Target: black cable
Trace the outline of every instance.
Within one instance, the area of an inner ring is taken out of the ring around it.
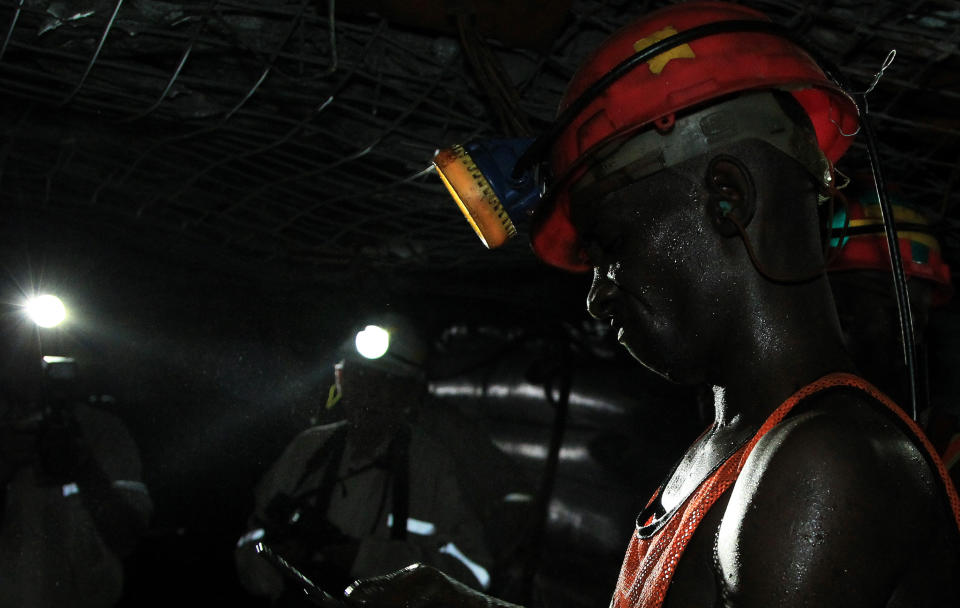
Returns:
[[[885,227],[883,223],[870,225],[852,226],[847,229],[846,237],[851,237],[883,233],[885,232]],[[929,224],[923,224],[904,222],[896,222],[897,229],[908,232],[918,232],[935,236],[935,232]]]
[[[752,243],[743,226],[738,220],[731,215],[727,215],[726,219],[730,221],[736,228],[744,244],[748,256],[756,270],[765,278],[773,282],[783,284],[801,284],[811,282],[826,274],[826,265],[819,266],[816,270],[807,274],[798,276],[789,276],[781,275],[771,272],[761,263],[752,246]]]
[[[615,82],[640,65],[673,48],[704,37],[729,33],[764,33],[783,37],[807,52],[828,77],[849,94],[850,89],[838,68],[811,45],[789,29],[773,22],[756,20],[730,20],[711,23],[688,29],[658,41],[622,61],[591,85],[563,111],[550,128],[535,140],[516,163],[512,177],[519,178],[527,170],[540,162],[565,128],[595,99]],[[905,361],[907,367],[912,417],[917,420],[916,369],[916,358],[912,317],[907,286],[898,245],[898,238],[891,208],[886,193],[886,186],[880,171],[876,140],[870,121],[865,93],[859,93],[854,99],[860,114],[861,129],[865,136],[886,234],[897,301]],[[745,244],[757,270],[772,280],[790,283],[809,281],[823,274],[823,268],[806,277],[780,277],[767,272],[752,253],[749,240],[745,238]],[[746,236],[740,225],[741,236]]]
[[[549,508],[556,484],[557,474],[564,436],[568,421],[573,372],[569,342],[564,335],[559,355],[559,364],[553,375],[548,375],[543,384],[545,401],[554,407],[554,416],[547,455],[534,506],[536,518],[534,526],[529,535],[528,553],[523,566],[522,578],[527,606],[534,602],[534,581],[543,557],[543,549],[549,522]],[[558,395],[555,400],[553,396],[554,378],[558,379]]]
[[[907,379],[912,417],[915,422],[918,418],[917,405],[917,374],[914,330],[912,309],[910,304],[908,287],[899,246],[899,242],[896,225],[886,191],[886,186],[880,167],[877,142],[871,123],[865,94],[858,94],[856,100],[861,113],[861,129],[864,134],[885,229],[896,296],[904,359],[907,369]]]
[[[514,169],[513,176],[517,178],[543,158],[563,130],[597,97],[615,82],[640,65],[663,53],[676,47],[704,37],[729,33],[767,33],[796,41],[795,35],[783,26],[769,21],[753,20],[726,20],[695,27],[670,36],[652,44],[622,61],[590,86],[561,113],[548,130],[537,138],[519,159]],[[797,43],[806,50],[804,45]]]
[[[876,136],[871,123],[866,96],[867,92],[855,94],[854,99],[860,115],[860,128],[864,134],[883,222],[884,230],[887,240],[894,288],[896,295],[904,358],[907,371],[907,381],[910,399],[911,417],[915,422],[918,418],[917,373],[913,317],[908,288],[899,247],[899,241],[895,219],[887,195],[886,185],[881,170]],[[845,91],[849,92],[850,88],[838,68],[811,45],[807,44],[796,36],[788,32],[784,35],[800,45],[833,80]]]
[[[827,222],[827,232],[824,242],[824,264],[811,273],[797,276],[786,276],[776,274],[770,271],[761,263],[752,246],[752,242],[743,225],[732,215],[725,216],[736,228],[744,244],[748,256],[756,270],[767,279],[775,283],[788,284],[801,284],[813,281],[825,274],[842,249],[844,241],[849,236],[853,236],[856,229],[849,226],[849,217],[845,220],[838,237],[833,237],[833,229],[832,222],[834,213],[835,199],[839,198],[845,210],[849,208],[849,203],[844,195],[834,187],[831,192],[831,200]],[[883,227],[864,226],[859,228],[870,229],[870,232],[881,231]],[[837,238],[837,246],[831,247],[831,243],[834,238]],[[861,230],[856,233],[866,233],[868,230]]]
[[[462,46],[470,63],[474,69],[478,80],[487,93],[501,122],[508,132],[515,136],[529,137],[532,130],[519,104],[519,100],[514,87],[501,63],[473,26],[468,16],[460,15],[456,20]]]
[[[406,541],[410,507],[410,472],[411,428],[405,424],[396,434],[391,442],[388,452],[390,459],[389,467],[392,480],[391,496],[392,500],[392,520],[390,528],[390,539]]]

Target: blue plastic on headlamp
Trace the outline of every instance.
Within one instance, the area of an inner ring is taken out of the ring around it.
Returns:
[[[482,140],[437,151],[433,162],[440,177],[466,218],[484,244],[491,249],[500,246],[517,233],[515,223],[528,216],[542,195],[534,169],[527,170],[515,177],[514,170],[518,160],[533,142],[532,138],[521,139]]]
[[[822,65],[826,64],[820,56],[806,47],[789,28],[765,20],[747,19],[730,19],[703,24],[666,37],[625,58],[592,84],[564,109],[548,130],[535,139],[519,139],[487,140],[440,150],[433,160],[439,174],[468,221],[488,248],[496,248],[517,233],[514,221],[531,214],[539,202],[549,197],[537,178],[538,164],[543,163],[559,136],[588,105],[624,76],[656,57],[678,46],[709,36],[733,33],[767,33],[787,38],[805,49]],[[559,182],[571,175],[570,168],[565,168]],[[828,72],[834,76],[840,73],[831,65]]]

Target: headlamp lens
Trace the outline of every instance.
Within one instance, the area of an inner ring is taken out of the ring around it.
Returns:
[[[523,220],[539,199],[539,190],[531,170],[515,177],[513,171],[517,161],[533,140],[529,139],[504,139],[475,142],[464,145],[458,145],[438,151],[433,162],[439,175],[456,203],[485,246],[492,249],[500,246],[517,234],[516,224]]]
[[[357,333],[355,337],[355,344],[357,352],[367,359],[378,359],[386,354],[390,346],[390,333],[385,329],[376,325],[367,325],[364,329]]]
[[[55,327],[61,323],[66,317],[66,310],[61,300],[57,297],[53,295],[42,295],[31,298],[27,301],[24,306],[27,316],[38,326],[44,328],[50,328]]]

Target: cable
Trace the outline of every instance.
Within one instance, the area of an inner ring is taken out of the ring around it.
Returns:
[[[846,236],[850,237],[877,234],[885,232],[885,227],[881,222],[880,224],[870,225],[852,226],[847,229]],[[923,224],[904,222],[896,222],[897,229],[908,232],[917,232],[936,236],[935,231],[927,224]]]
[[[848,219],[845,220],[838,239],[838,246],[831,248],[830,244],[834,238],[832,224],[832,218],[834,210],[833,201],[839,197],[845,209],[849,208],[849,203],[844,194],[835,188],[831,188],[831,203],[829,209],[827,231],[824,248],[824,255],[826,259],[823,265],[811,273],[797,276],[785,276],[774,273],[769,270],[761,263],[752,246],[752,242],[743,225],[733,215],[724,215],[725,219],[729,220],[736,228],[744,244],[748,256],[756,270],[765,278],[773,282],[783,284],[801,284],[810,282],[817,279],[825,274],[830,265],[838,256],[844,241],[856,228],[850,228]]]
[[[83,87],[102,50],[106,40],[113,27],[119,12],[123,4],[123,0],[117,0],[112,13],[108,20],[94,52],[87,65],[79,81],[75,86],[72,91],[57,104],[59,106],[67,105]]]
[[[0,47],[0,60],[2,60],[12,36],[22,11],[24,0],[19,0],[18,5],[14,13],[14,15],[11,21],[6,35]]]
[[[515,165],[513,175],[518,178],[526,171],[540,162],[561,133],[586,107],[615,82],[640,65],[671,49],[698,39],[719,34],[746,32],[764,33],[783,37],[795,43],[812,57],[819,67],[845,91],[851,90],[837,67],[798,35],[781,25],[765,21],[743,20],[728,20],[694,27],[663,39],[628,57],[592,84],[564,110],[550,128],[534,141]],[[907,367],[912,417],[917,420],[916,361],[912,315],[893,214],[886,194],[886,188],[880,169],[875,135],[870,120],[866,95],[873,90],[895,57],[895,51],[891,51],[866,91],[852,94],[861,116],[861,129],[864,133],[885,228],[898,307],[905,362]],[[802,277],[782,277],[769,272],[757,259],[743,227],[733,217],[727,217],[737,226],[755,268],[768,279],[784,283],[801,283],[813,280],[825,273],[825,267]]]
[[[145,109],[132,115],[117,121],[123,123],[139,119],[151,113],[162,104],[175,84],[188,60],[199,37],[206,25],[210,16],[216,8],[220,0],[213,0],[209,6],[206,13],[200,21],[191,36],[178,64],[159,97],[149,106]]]
[[[783,37],[796,42],[796,37],[787,28],[772,22],[756,20],[727,20],[694,27],[670,36],[652,44],[622,61],[590,86],[563,111],[550,128],[535,140],[518,161],[514,169],[514,177],[518,177],[542,159],[561,133],[590,103],[615,82],[634,69],[666,51],[698,39],[720,34],[749,32],[770,34]],[[798,41],[798,45],[807,50],[805,46]]]
[[[820,266],[813,272],[803,275],[791,277],[777,274],[769,270],[761,263],[752,246],[752,243],[743,226],[738,220],[731,215],[727,215],[726,219],[730,221],[736,228],[744,244],[746,251],[751,262],[757,271],[765,278],[773,282],[783,284],[801,284],[811,282],[825,275],[826,271],[826,265]]]
[[[500,61],[480,36],[467,15],[457,15],[457,26],[462,46],[480,84],[486,91],[501,123],[507,131],[515,136],[529,136],[532,131],[526,116],[520,106],[516,89]]]
[[[861,109],[861,130],[865,136],[874,182],[884,224],[898,308],[904,359],[907,369],[907,378],[911,408],[911,417],[915,422],[918,418],[917,373],[913,316],[909,296],[908,286],[904,271],[896,225],[886,191],[886,187],[880,167],[876,137],[870,119],[866,93],[856,95],[857,106]]]

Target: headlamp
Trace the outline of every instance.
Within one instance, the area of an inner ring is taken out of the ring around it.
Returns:
[[[66,310],[61,300],[57,296],[46,294],[30,298],[24,305],[25,314],[38,326],[44,328],[54,328],[66,319]]]
[[[531,213],[541,195],[535,168],[528,169],[515,175],[514,170],[519,160],[534,141],[533,139],[498,139],[480,141],[452,147],[438,151],[433,162],[440,177],[460,209],[483,243],[489,248],[497,248],[517,234],[517,224]]]
[[[364,329],[358,332],[355,337],[355,346],[358,353],[367,359],[378,359],[384,356],[388,352],[390,345],[390,332],[382,327],[375,325],[367,325]]]
[[[738,5],[704,2],[667,6],[611,36],[576,73],[585,76],[572,99],[548,130],[527,145],[515,163],[494,161],[496,154],[477,143],[437,154],[437,171],[487,248],[499,246],[515,233],[516,212],[540,215],[531,243],[538,257],[556,267],[582,271],[587,269],[577,255],[578,237],[569,219],[569,193],[562,191],[576,179],[573,171],[584,157],[628,131],[728,94],[755,88],[781,88],[792,92],[812,121],[821,150],[829,162],[835,162],[849,147],[850,132],[860,119],[883,218],[900,317],[904,355],[909,372],[913,418],[917,419],[913,321],[894,222],[879,164],[876,139],[867,113],[866,92],[851,96],[840,71],[787,27],[768,21],[762,14]],[[552,149],[552,194],[542,199],[535,178],[519,189],[524,179],[536,177],[529,169],[541,166]],[[617,112],[580,116],[602,95],[616,87],[620,89]],[[661,78],[665,64],[675,59],[691,69],[677,71],[670,79]],[[748,34],[767,34],[790,45],[759,44],[760,40],[739,38]],[[696,41],[700,50],[682,49],[670,56],[664,53]],[[498,169],[493,172],[478,159],[487,155]],[[660,94],[650,94],[653,78],[661,80]],[[738,47],[758,50],[744,55],[733,52]],[[636,69],[650,61],[650,76]],[[518,181],[515,185],[500,180],[505,176]],[[725,34],[738,34],[737,39],[719,37]],[[623,79],[628,74],[645,78]],[[603,75],[590,81],[597,72]],[[652,65],[660,57],[662,64]]]
[[[464,215],[485,245],[492,249],[500,246],[517,233],[516,223],[532,214],[542,202],[548,207],[553,195],[545,196],[543,165],[550,150],[564,131],[591,103],[624,77],[639,67],[673,49],[696,40],[723,34],[763,33],[787,39],[806,51],[840,88],[844,90],[837,69],[801,42],[787,27],[764,20],[744,19],[730,19],[698,25],[657,40],[622,60],[584,90],[561,113],[550,127],[535,139],[498,139],[478,141],[441,150],[435,155],[434,164],[439,175]],[[564,182],[571,177],[573,167],[565,167],[557,178],[557,182]],[[550,189],[560,188],[562,184],[556,183]],[[611,139],[624,135],[614,132]]]
[[[376,316],[357,328],[341,345],[339,353],[344,359],[397,376],[422,376],[429,346],[423,339],[418,329],[406,318],[392,313],[383,313]]]

